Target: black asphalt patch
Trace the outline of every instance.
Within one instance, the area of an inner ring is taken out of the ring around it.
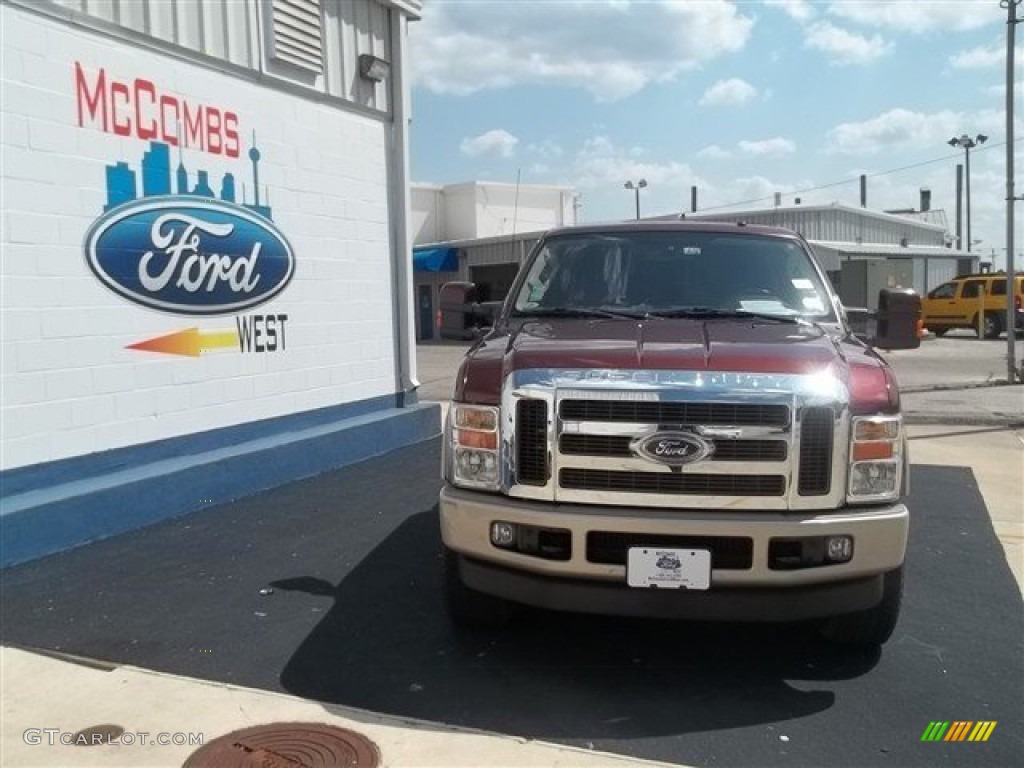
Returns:
[[[911,508],[914,513],[903,616],[893,638],[879,654],[847,651],[821,641],[809,626],[708,625],[525,612],[508,631],[457,634],[447,623],[441,602],[436,509],[439,459],[437,442],[401,450],[387,456],[4,571],[2,641],[293,694],[348,706],[692,765],[823,766],[1007,766],[1024,764],[1024,614],[1020,595],[971,474],[966,468],[915,467]],[[934,720],[994,720],[999,722],[987,743],[921,743],[921,735]]]

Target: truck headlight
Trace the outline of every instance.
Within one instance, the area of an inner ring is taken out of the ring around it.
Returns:
[[[500,468],[499,411],[497,407],[452,403],[448,420],[447,437],[450,460],[449,469],[449,479],[454,485],[484,490],[499,490],[501,475]]]
[[[851,434],[849,483],[848,488],[848,501],[854,502],[894,500],[899,497],[903,465],[902,447],[903,443],[901,416],[854,417]]]

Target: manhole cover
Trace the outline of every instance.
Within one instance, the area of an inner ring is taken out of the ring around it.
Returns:
[[[357,732],[318,723],[276,723],[236,731],[215,739],[192,754],[182,768],[377,768],[380,757],[376,745]]]
[[[81,730],[73,734],[72,739],[72,744],[76,746],[90,746],[108,744],[112,743],[124,733],[124,728],[118,725],[110,724],[103,724],[89,727]]]

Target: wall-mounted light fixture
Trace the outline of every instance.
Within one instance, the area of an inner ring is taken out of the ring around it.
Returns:
[[[358,56],[360,73],[363,78],[377,82],[383,81],[388,75],[390,71],[390,63],[386,60],[382,59],[371,54],[361,54]]]

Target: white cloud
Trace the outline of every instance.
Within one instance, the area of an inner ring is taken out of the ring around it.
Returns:
[[[950,57],[950,65],[956,69],[977,69],[999,67],[1005,68],[1006,60],[1006,48],[1005,41],[987,45],[981,45],[954,55]],[[1017,47],[1015,53],[1015,62],[1018,70],[1024,69],[1024,47]]]
[[[885,54],[889,46],[878,34],[870,38],[845,30],[825,21],[812,23],[806,30],[805,46],[822,51],[830,55],[835,64],[863,64],[874,60]]]
[[[671,80],[686,71],[693,70],[721,56],[742,49],[750,35],[753,19],[740,13],[736,5],[719,0],[711,2],[597,0],[545,3],[542,20],[539,24],[537,4],[522,2],[433,3],[422,20],[410,26],[414,83],[437,93],[464,94],[522,84],[547,84],[586,89],[600,101],[612,101],[629,96],[652,83]]]
[[[695,174],[691,167],[685,163],[673,160],[651,160],[648,153],[635,147],[627,148],[619,147],[607,136],[599,135],[586,140],[575,154],[571,166],[561,175],[567,183],[584,192],[583,220],[620,219],[632,218],[634,214],[634,193],[623,188],[626,181],[647,180],[647,185],[640,193],[642,216],[677,212],[689,207],[690,186],[695,185],[703,191],[711,188],[708,180]]]
[[[503,129],[493,129],[475,137],[463,139],[460,146],[462,152],[467,155],[473,157],[485,155],[495,155],[503,157],[512,157],[519,139]]]
[[[742,79],[732,78],[727,80],[719,80],[706,90],[698,103],[704,105],[741,105],[756,97],[758,90]]]
[[[916,112],[900,108],[896,108],[864,121],[841,124],[830,130],[828,136],[828,147],[830,151],[851,155],[871,155],[886,149],[912,148],[919,150],[933,146],[937,152],[952,136],[962,134],[968,125],[972,132],[1000,133],[1004,120],[1002,113],[995,110],[973,111],[969,114],[947,110],[931,113]]]
[[[988,86],[983,89],[983,92],[987,95],[995,97],[1005,97],[1006,91],[1006,83],[996,85]],[[1019,98],[1024,97],[1024,82],[1016,81],[1014,84],[1014,88],[1015,98]]]
[[[1005,62],[1006,48],[997,46],[978,46],[969,50],[961,52],[950,57],[950,63],[953,68],[961,69],[987,68]]]
[[[830,3],[829,12],[835,15],[864,25],[904,32],[917,33],[952,30],[971,30],[1006,20],[1006,13],[996,1],[966,0],[905,0],[893,2],[888,0],[842,0]]]
[[[538,143],[529,144],[526,148],[528,152],[536,155],[545,160],[552,160],[560,158],[564,153],[562,147],[557,143],[550,139],[546,139]]]
[[[816,184],[810,179],[785,182],[766,178],[760,175],[732,179],[726,182],[700,190],[701,198],[700,206],[701,210],[733,211],[767,207],[773,205],[775,192],[781,193],[785,205],[793,205],[794,195],[798,190],[812,187]],[[804,196],[801,201],[807,205],[810,201]]]
[[[712,144],[699,150],[696,154],[697,158],[708,159],[726,159],[732,156],[731,152],[722,148],[716,144]]]
[[[810,2],[806,0],[764,0],[765,5],[779,8],[793,19],[800,22],[804,22],[808,21],[815,16],[815,11]]]
[[[576,183],[582,188],[604,187],[610,185],[621,186],[626,180],[646,179],[649,185],[668,185],[680,187],[692,181],[693,173],[688,165],[674,161],[656,162],[642,159],[636,148],[621,150],[608,136],[596,136],[585,141],[575,158]]]
[[[790,154],[796,151],[796,144],[790,140],[780,137],[776,137],[766,140],[752,141],[742,140],[737,143],[739,151],[745,154],[758,156]]]

